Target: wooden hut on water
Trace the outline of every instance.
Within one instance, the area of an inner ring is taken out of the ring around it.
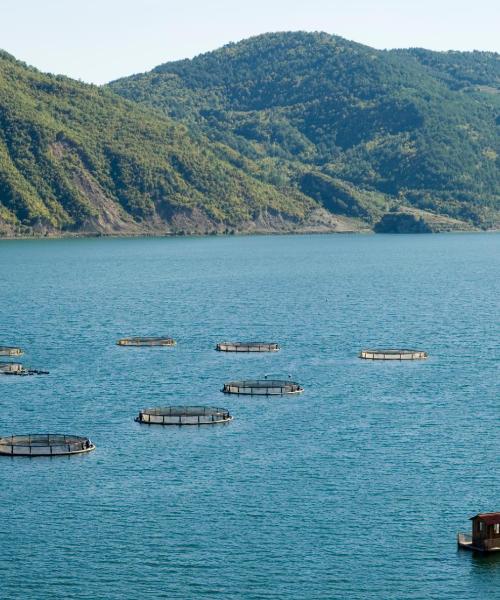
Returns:
[[[492,513],[480,513],[471,518],[472,524],[472,535],[463,533],[459,533],[457,539],[459,547],[481,552],[487,552],[500,551],[500,512],[494,512]]]

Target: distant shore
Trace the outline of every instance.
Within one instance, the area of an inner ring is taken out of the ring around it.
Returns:
[[[372,229],[368,229],[337,231],[320,230],[260,231],[241,231],[226,233],[204,233],[196,232],[174,233],[147,232],[130,234],[124,233],[111,233],[71,232],[25,235],[0,235],[0,241],[33,240],[91,239],[130,239],[149,238],[218,237],[272,236],[280,235],[284,236],[291,235],[335,235],[350,234],[373,235],[421,235],[425,233],[407,232],[376,232]],[[471,234],[476,233],[499,233],[500,229],[496,228],[486,229],[470,228],[468,229],[458,229],[429,232],[434,234],[451,233]]]
[[[376,222],[370,223],[357,218],[332,213],[323,208],[317,208],[302,220],[295,220],[284,214],[260,215],[256,219],[242,222],[237,225],[229,225],[197,217],[184,218],[170,222],[155,220],[148,222],[116,221],[104,223],[102,221],[83,224],[82,229],[73,231],[63,231],[42,225],[28,226],[10,225],[0,222],[0,239],[44,239],[117,237],[121,238],[146,237],[224,236],[267,235],[346,233],[382,233],[399,234],[498,231],[497,224],[488,229],[482,229],[468,222],[444,215],[440,215],[412,207],[406,206],[382,214]]]

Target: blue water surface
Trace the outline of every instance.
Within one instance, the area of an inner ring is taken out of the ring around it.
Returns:
[[[24,364],[51,371],[47,377],[0,377],[0,435],[46,431],[89,435],[98,448],[91,454],[65,458],[0,460],[0,598],[5,599],[255,599],[500,599],[500,558],[456,551],[456,531],[469,529],[468,517],[478,512],[500,510],[498,355],[498,317],[500,236],[492,234],[447,234],[414,236],[355,235],[17,241],[0,241],[0,344],[21,345],[26,351]],[[174,404],[203,404],[228,407],[235,417],[231,424],[209,427],[147,427],[133,422],[140,408]],[[258,398],[223,395],[219,390],[225,380],[266,375],[292,377],[306,387],[303,396]],[[385,363],[359,360],[356,354],[365,346],[409,346],[429,351],[428,361]],[[283,347],[278,354],[238,355],[214,352],[218,340],[278,341]],[[124,348],[114,345],[119,336],[162,334],[178,339],[176,348]]]

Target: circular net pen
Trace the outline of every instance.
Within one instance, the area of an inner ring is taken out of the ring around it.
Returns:
[[[276,343],[256,342],[222,342],[217,344],[216,349],[217,351],[226,352],[242,352],[246,353],[253,352],[276,352],[280,350],[280,346]]]
[[[20,363],[12,362],[0,362],[0,374],[16,374],[25,372],[24,366]]]
[[[58,456],[64,456],[89,452],[96,448],[89,438],[78,436],[58,434],[29,434],[27,435],[16,435],[0,438],[0,455],[7,456],[35,457]]]
[[[425,352],[420,350],[410,349],[363,349],[358,356],[363,359],[374,360],[419,360],[426,359],[429,355]]]
[[[15,347],[4,346],[0,346],[0,356],[19,356],[23,354],[23,350],[21,348]]]
[[[303,392],[304,388],[297,383],[289,380],[269,380],[250,380],[234,381],[225,383],[221,391],[228,394],[251,395],[282,395],[299,394]]]
[[[165,337],[133,337],[129,338],[124,338],[117,341],[117,345],[122,346],[132,346],[136,347],[143,346],[174,346],[176,343],[174,339]]]
[[[145,409],[141,411],[135,420],[140,423],[166,425],[206,425],[229,422],[234,419],[228,410],[224,408],[200,406],[172,406],[168,407]]]
[[[28,368],[24,367],[22,363],[8,362],[0,362],[0,374],[6,375],[19,376],[23,376],[42,375],[49,374],[49,372],[37,369]]]

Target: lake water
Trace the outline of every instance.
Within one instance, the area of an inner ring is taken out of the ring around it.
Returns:
[[[470,529],[469,517],[478,512],[500,510],[500,417],[498,387],[498,317],[500,236],[491,234],[417,236],[349,235],[144,239],[97,239],[0,242],[0,343],[25,347],[24,364],[51,371],[47,377],[0,377],[0,435],[47,431],[89,435],[98,448],[92,454],[56,459],[0,459],[0,597],[4,599],[295,599],[500,599],[500,556],[480,557],[456,549],[456,532]],[[133,421],[140,408],[172,404],[206,404],[230,408],[235,418],[230,424],[211,427],[144,427]],[[219,391],[224,380],[289,374],[306,388],[302,396],[271,398],[225,396]],[[403,363],[364,362],[356,357],[361,347],[374,346],[413,346],[429,351],[428,361]],[[215,343],[226,339],[279,341],[283,350],[277,354],[237,355],[214,352]],[[179,340],[175,348],[119,348],[114,343],[120,336],[166,334]]]

